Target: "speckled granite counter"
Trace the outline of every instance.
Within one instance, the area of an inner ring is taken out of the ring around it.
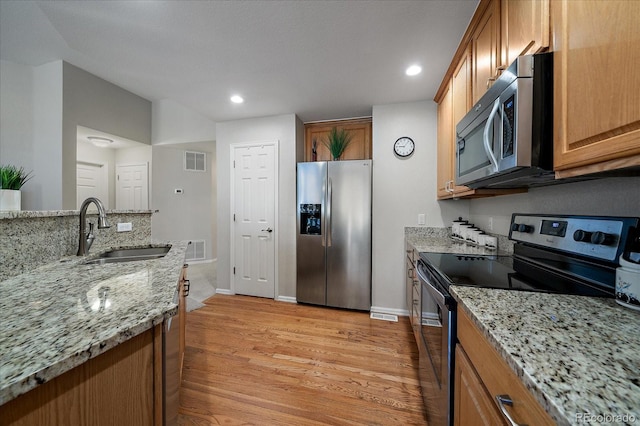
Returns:
[[[579,423],[577,414],[630,416],[640,422],[640,314],[617,305],[614,300],[588,297],[451,286],[451,291],[461,307],[468,313],[493,347],[497,350],[553,419],[562,425]]]
[[[174,298],[188,242],[172,242],[171,249],[164,258],[151,260],[100,265],[82,265],[84,260],[96,257],[98,252],[86,258],[70,256],[0,282],[0,325],[0,405],[69,370],[160,323],[167,317],[175,315],[177,308]]]

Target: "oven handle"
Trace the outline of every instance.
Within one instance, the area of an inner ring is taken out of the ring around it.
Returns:
[[[441,306],[445,306],[446,302],[445,296],[437,289],[433,286],[427,277],[423,274],[422,268],[426,268],[423,262],[419,262],[416,270],[419,277],[420,281],[426,285],[432,294],[433,296],[437,298],[436,302]]]

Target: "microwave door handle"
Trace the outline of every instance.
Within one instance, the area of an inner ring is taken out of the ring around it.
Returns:
[[[496,172],[498,171],[498,163],[491,147],[489,137],[489,133],[490,127],[494,119],[500,105],[500,99],[498,98],[494,103],[493,107],[485,125],[483,135],[484,148],[487,155]]]

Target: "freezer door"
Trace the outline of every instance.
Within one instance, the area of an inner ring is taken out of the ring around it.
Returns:
[[[322,305],[326,305],[326,288],[325,219],[325,201],[327,170],[327,162],[310,162],[308,163],[299,163],[297,173],[297,271],[296,298],[298,302]]]
[[[327,250],[327,306],[370,311],[371,302],[371,160],[353,160],[328,162],[326,217],[325,227]]]

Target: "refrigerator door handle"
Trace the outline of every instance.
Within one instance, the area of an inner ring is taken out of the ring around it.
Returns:
[[[331,217],[332,209],[332,183],[331,178],[328,178],[327,202],[327,206],[326,221],[327,224],[326,229],[327,243],[327,247],[331,247],[332,243],[332,229],[331,231],[332,225]]]

